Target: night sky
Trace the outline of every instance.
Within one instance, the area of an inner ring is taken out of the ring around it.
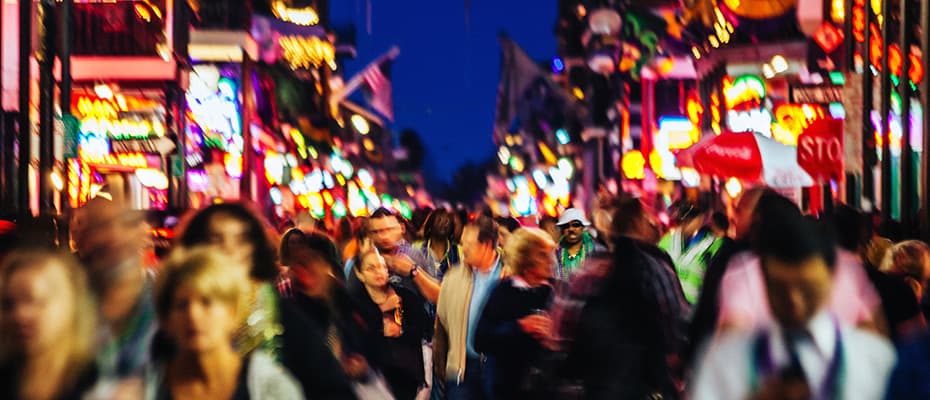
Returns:
[[[409,128],[416,130],[424,140],[428,151],[426,168],[437,171],[438,178],[448,181],[456,169],[468,160],[481,161],[493,154],[492,132],[500,63],[500,48],[497,36],[499,31],[504,30],[536,60],[545,60],[555,55],[556,47],[553,31],[557,8],[555,0],[471,0],[468,26],[466,22],[465,0],[333,0],[331,4],[333,26],[355,23],[356,28],[358,58],[347,62],[345,74],[346,80],[393,45],[398,45],[402,53],[391,67],[395,114],[394,133]],[[371,1],[371,33],[367,31],[366,4]]]

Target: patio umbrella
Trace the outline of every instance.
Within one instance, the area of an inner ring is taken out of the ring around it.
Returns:
[[[741,133],[725,132],[720,135],[706,137],[694,145],[678,153],[676,157],[679,167],[691,167],[702,174],[726,178],[733,177],[748,181],[762,181],[775,188],[811,187],[814,183],[810,175],[799,166],[796,160],[796,148],[781,143],[757,133]]]

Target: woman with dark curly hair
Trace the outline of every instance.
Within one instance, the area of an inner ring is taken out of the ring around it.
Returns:
[[[236,349],[243,355],[258,349],[266,351],[293,373],[300,382],[307,398],[341,399],[354,397],[348,381],[338,363],[327,348],[320,328],[304,316],[289,303],[281,301],[273,284],[279,273],[276,261],[276,249],[269,237],[266,223],[245,205],[237,203],[213,204],[194,215],[180,235],[180,244],[185,247],[211,245],[232,259],[250,266],[251,281],[249,287],[247,310],[235,336]]]

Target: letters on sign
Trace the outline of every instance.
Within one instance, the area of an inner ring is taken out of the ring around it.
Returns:
[[[843,141],[843,120],[822,119],[813,122],[798,139],[797,158],[798,164],[814,178],[827,178],[842,174],[845,151]]]
[[[797,103],[807,103],[822,104],[843,102],[842,90],[842,86],[797,86],[792,88],[791,93],[792,102]]]
[[[743,160],[751,160],[753,157],[753,152],[751,149],[744,147],[740,148],[734,147],[729,147],[714,145],[706,147],[706,152],[710,155],[714,155],[729,158]]]

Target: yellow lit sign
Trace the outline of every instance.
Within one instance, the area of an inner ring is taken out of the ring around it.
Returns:
[[[774,113],[775,120],[772,132],[773,138],[785,144],[792,145],[796,145],[798,136],[814,121],[825,118],[824,108],[818,105],[804,104],[783,104],[776,107]]]
[[[139,152],[131,153],[110,153],[103,155],[93,154],[89,154],[79,151],[79,158],[85,163],[97,166],[110,166],[134,168],[148,168],[149,164],[145,155]]]
[[[627,179],[645,179],[645,165],[646,161],[642,154],[639,150],[632,150],[623,155],[621,162],[621,168],[624,174]]]
[[[325,64],[333,70],[337,67],[335,61],[335,50],[332,44],[316,37],[284,36],[279,39],[279,43],[283,51],[283,55],[292,68],[305,68],[318,67]]]

